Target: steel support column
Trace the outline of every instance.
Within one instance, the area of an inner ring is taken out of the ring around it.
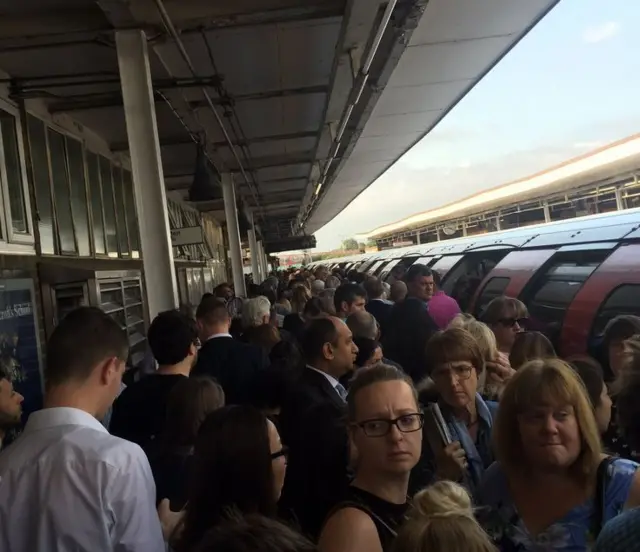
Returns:
[[[268,265],[266,261],[266,257],[262,240],[257,242],[259,268],[262,278],[265,279],[268,275]]]
[[[250,227],[248,231],[248,236],[251,255],[251,263],[253,280],[254,284],[258,284],[262,283],[262,277],[259,265],[258,248],[256,237],[253,213],[248,210],[247,215]]]
[[[152,319],[160,312],[176,308],[178,304],[178,294],[171,240],[164,180],[147,46],[147,38],[142,30],[116,31],[116,44],[127,132],[131,162],[141,243],[143,267],[149,315]]]
[[[233,279],[236,296],[242,297],[246,296],[245,282],[244,277],[241,244],[238,219],[237,207],[233,177],[229,172],[222,175],[222,187],[225,213],[229,243]]]

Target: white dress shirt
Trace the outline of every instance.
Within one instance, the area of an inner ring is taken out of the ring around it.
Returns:
[[[0,454],[0,550],[15,552],[162,552],[166,549],[155,504],[155,485],[147,458],[139,446],[109,434],[99,421],[86,412],[73,408],[48,408],[31,414],[22,435],[8,448]]]

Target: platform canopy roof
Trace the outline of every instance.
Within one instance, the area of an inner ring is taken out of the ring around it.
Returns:
[[[150,58],[166,188],[185,199],[194,176],[198,144],[202,144],[213,174],[233,172],[244,207],[251,209],[267,242],[315,231],[327,223],[433,127],[559,0],[97,0],[20,0],[0,7],[0,69],[10,77],[11,96],[17,100],[45,102],[50,114],[64,114],[100,135],[114,152],[128,151],[114,31],[120,29],[143,28],[149,40]],[[199,209],[223,216],[221,199],[197,203]]]

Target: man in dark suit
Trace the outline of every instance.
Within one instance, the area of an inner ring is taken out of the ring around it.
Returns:
[[[413,379],[416,384],[420,382],[428,375],[426,367],[426,359],[424,353],[429,338],[439,330],[428,311],[428,301],[433,296],[434,284],[433,272],[426,266],[413,264],[405,276],[405,280],[409,294],[402,302],[394,304],[388,320],[388,330],[382,341],[384,354],[400,365]]]
[[[285,515],[292,515],[304,532],[314,537],[318,535],[325,517],[333,505],[341,498],[348,483],[349,448],[346,428],[344,421],[346,410],[346,391],[339,382],[340,378],[353,369],[357,351],[350,329],[339,318],[327,317],[312,320],[301,337],[301,347],[307,363],[296,386],[283,406],[280,417],[280,426],[282,437],[290,452],[288,468],[281,501]]]
[[[393,304],[384,297],[384,287],[382,282],[379,278],[373,277],[368,277],[364,283],[364,288],[367,293],[368,301],[366,305],[366,311],[373,315],[376,319],[380,327],[380,333],[383,337],[387,330],[388,322]]]
[[[196,314],[196,318],[202,344],[198,357],[197,363],[193,370],[194,375],[207,375],[213,377],[223,388],[227,404],[251,404],[255,395],[254,390],[260,371],[266,368],[267,360],[261,348],[235,340],[230,334],[231,318],[225,303],[215,298],[207,298],[202,301],[198,307]]]

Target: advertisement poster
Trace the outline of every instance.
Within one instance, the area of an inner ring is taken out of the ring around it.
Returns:
[[[32,279],[8,279],[0,281],[0,363],[5,371],[11,375],[15,389],[24,396],[23,409],[23,422],[30,413],[42,407],[43,389],[43,384],[37,323],[37,311],[34,302],[34,283]]]

